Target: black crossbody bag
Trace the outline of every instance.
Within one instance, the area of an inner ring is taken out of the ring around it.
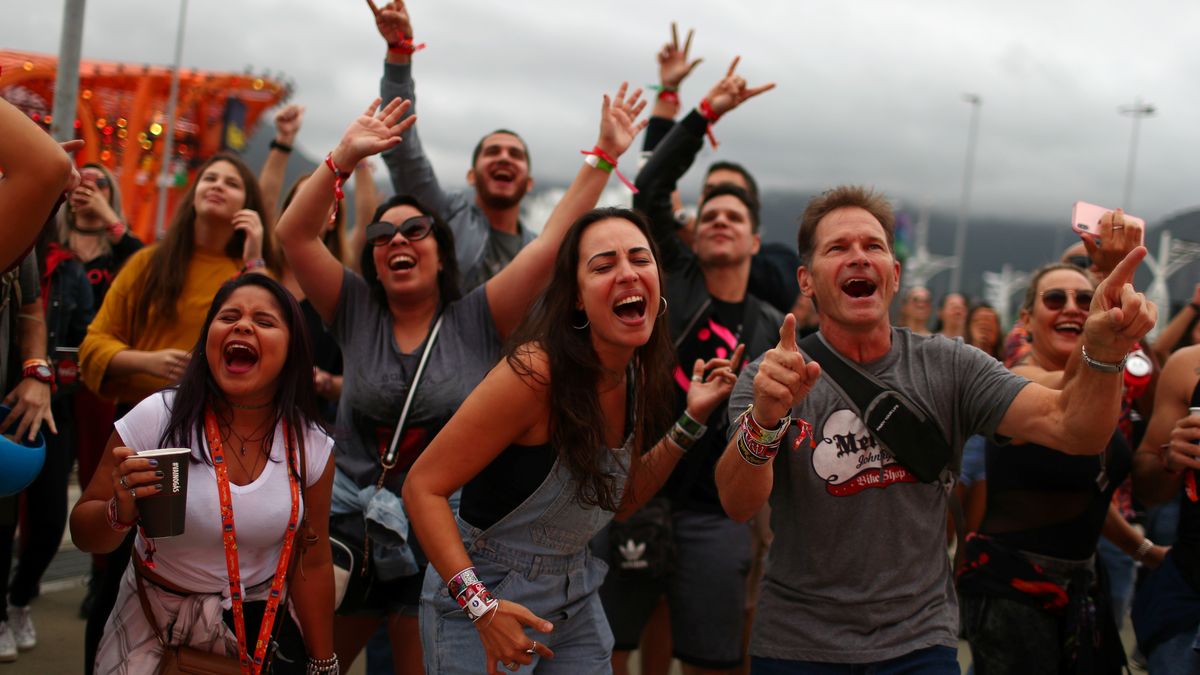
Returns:
[[[906,396],[892,389],[841,356],[826,344],[818,331],[799,341],[799,347],[821,366],[823,373],[828,375],[835,389],[858,414],[875,440],[890,453],[921,482],[938,482],[953,458],[953,453],[944,436],[926,412]]]

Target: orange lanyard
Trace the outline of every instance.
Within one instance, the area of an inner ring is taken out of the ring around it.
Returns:
[[[210,407],[205,414],[206,435],[217,479],[223,539],[229,582],[235,631],[237,636],[241,668],[244,675],[257,675],[261,670],[282,595],[282,588],[285,582],[298,522],[300,500],[297,474],[293,470],[293,462],[303,460],[292,456],[294,451],[286,422],[284,426],[285,449],[288,457],[288,475],[291,493],[291,512],[274,578],[272,582],[252,660],[247,649],[243,602],[230,484],[218,426],[213,412]]]

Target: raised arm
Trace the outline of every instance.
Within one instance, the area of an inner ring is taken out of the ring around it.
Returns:
[[[793,407],[804,398],[820,378],[821,370],[818,363],[806,362],[796,343],[796,323],[794,315],[788,313],[781,326],[779,344],[765,353],[756,368],[753,363],[743,371],[730,402],[729,411],[731,416],[741,414],[752,401],[751,420],[757,429],[775,430],[780,427],[782,418],[790,414]],[[741,431],[738,424],[730,424],[734,434],[716,466],[716,483],[722,507],[732,519],[744,522],[755,516],[767,501],[772,490],[774,453],[769,446],[767,456],[744,458],[738,446]],[[777,441],[773,449],[780,447]]]
[[[680,421],[649,451],[634,460],[616,517],[620,520],[629,517],[654,496],[666,481],[686,451],[701,435],[692,436],[686,427],[688,421],[681,416]],[[735,370],[743,355],[745,346],[740,344],[729,359],[715,358],[706,361],[698,359],[693,363],[692,382],[688,390],[685,411],[687,417],[703,426],[707,426],[713,411],[729,397],[737,380]]]
[[[507,360],[502,360],[474,390],[415,462],[404,482],[402,496],[423,551],[441,578],[446,581],[473,565],[464,546],[448,498],[477,475],[508,447],[515,443],[533,445],[544,442],[548,434],[549,411],[546,386],[534,383],[513,370]],[[551,624],[518,604],[504,598],[492,616],[475,622],[487,654],[487,672],[494,674],[496,662],[529,664],[531,659],[525,652],[530,642],[524,631],[525,626],[543,633],[553,630]],[[540,379],[549,376],[544,354],[528,356],[535,361]],[[479,429],[487,427],[488,433],[480,434]],[[553,655],[547,649],[542,656]]]
[[[671,198],[679,180],[691,166],[702,145],[709,121],[698,108],[691,111],[670,131],[638,174],[636,185],[639,191],[635,197],[634,206],[648,216],[651,222],[653,235],[659,247],[664,267],[670,270],[691,257],[691,252],[676,234],[677,223]],[[718,118],[747,100],[774,87],[773,83],[754,88],[748,87],[745,79],[735,73],[739,61],[736,57],[725,75],[710,90],[704,99]]]
[[[1152,352],[1160,363],[1165,363],[1171,355],[1171,351],[1184,337],[1189,327],[1200,318],[1200,283],[1198,283],[1188,304],[1183,307],[1160,333],[1152,345]]]
[[[343,173],[347,173],[363,159],[401,142],[401,134],[415,123],[415,116],[403,117],[409,106],[408,102],[395,99],[378,111],[378,98],[349,127],[336,147],[297,192],[291,204],[281,217],[276,229],[277,236],[300,286],[323,320],[329,325],[333,321],[343,282],[343,265],[322,242],[321,233],[334,198],[335,174],[329,165],[330,161]]]
[[[505,338],[516,328],[532,303],[549,280],[560,243],[572,224],[595,205],[608,180],[609,173],[585,162],[565,194],[549,217],[540,235],[520,252],[509,265],[486,283],[486,292],[493,319],[500,335]],[[615,161],[623,154],[646,123],[635,121],[645,106],[645,101],[640,100],[641,90],[636,90],[626,99],[627,85],[623,83],[612,100],[606,93],[602,102],[600,132],[595,146]]]
[[[1123,379],[1121,365],[1131,349],[1154,325],[1157,315],[1157,307],[1135,290],[1132,284],[1133,274],[1147,250],[1139,246],[1129,253],[1096,290],[1078,349],[1069,359],[1064,372],[1062,391],[1055,391],[1036,383],[1028,384],[1015,398],[997,428],[998,434],[1031,441],[1071,454],[1097,454],[1106,446],[1119,417]],[[1084,362],[1084,350],[1091,364]]]
[[[659,92],[651,112],[651,117],[655,117],[673,119],[680,109],[680,99],[678,93],[683,80],[703,61],[702,57],[689,61],[690,48],[695,31],[689,28],[684,45],[680,47],[676,22],[671,23],[671,42],[664,45],[657,55],[659,74]],[[653,150],[651,146],[646,150]]]
[[[82,141],[74,141],[68,146],[61,147],[44,131],[21,111],[5,101],[0,100],[0,165],[4,174],[0,181],[0,227],[0,271],[7,269],[22,256],[37,236],[63,192],[78,183],[79,177],[70,158],[63,149],[73,150],[81,146]]]
[[[463,197],[450,194],[443,190],[425,153],[417,129],[406,134],[404,143],[387,150],[382,155],[396,194],[412,196],[444,220],[450,222],[455,212],[467,206],[468,202]],[[395,99],[410,101],[412,106],[405,113],[416,115],[416,96],[412,73],[413,28],[405,3],[398,1],[379,6],[368,0],[368,4],[373,12],[378,32],[388,46],[379,95],[384,105]]]
[[[277,220],[279,204],[283,189],[287,164],[297,135],[302,123],[304,108],[296,104],[289,104],[276,113],[274,120],[275,126],[275,134],[267,157],[260,172],[259,181],[263,199],[263,209],[266,221],[264,225],[271,228]]]
[[[364,160],[355,167],[353,176],[354,186],[354,213],[353,226],[347,239],[348,250],[345,255],[345,264],[356,272],[361,272],[361,262],[359,258],[365,245],[365,231],[380,203],[379,192],[374,180],[374,168],[370,161]]]
[[[1134,458],[1133,477],[1134,492],[1140,502],[1149,505],[1165,502],[1178,495],[1190,470],[1194,482],[1200,467],[1200,415],[1190,415],[1189,410],[1193,391],[1198,381],[1197,370],[1200,366],[1200,344],[1179,350],[1166,363],[1158,381],[1155,407],[1144,436]]]

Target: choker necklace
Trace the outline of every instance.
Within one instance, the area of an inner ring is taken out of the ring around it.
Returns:
[[[249,405],[236,403],[231,401],[227,401],[230,407],[242,410],[259,410],[267,408],[273,405],[273,402],[269,402],[256,405]]]

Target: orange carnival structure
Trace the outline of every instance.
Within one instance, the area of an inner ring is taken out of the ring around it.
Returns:
[[[78,163],[93,162],[107,166],[118,178],[128,226],[144,241],[154,240],[158,177],[161,167],[172,69],[168,67],[83,60],[80,65],[80,78],[75,125],[77,136],[87,143],[77,157]],[[247,129],[252,129],[261,113],[289,97],[291,86],[264,76],[181,69],[173,149],[169,167],[173,180],[168,193],[168,213],[173,210],[198,165],[222,149],[242,150]],[[46,129],[50,127],[57,62],[54,56],[0,49],[0,96],[22,110]]]

